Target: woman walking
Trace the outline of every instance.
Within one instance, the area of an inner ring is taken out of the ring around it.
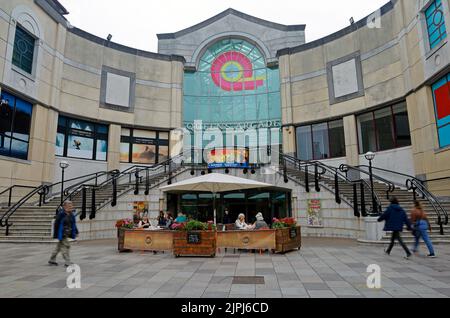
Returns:
[[[422,238],[427,246],[429,253],[428,257],[435,258],[435,254],[433,246],[428,234],[428,229],[431,233],[431,226],[427,216],[419,200],[414,202],[415,207],[411,213],[411,222],[414,228],[415,244],[413,248],[413,252],[416,253],[418,252],[420,238]]]

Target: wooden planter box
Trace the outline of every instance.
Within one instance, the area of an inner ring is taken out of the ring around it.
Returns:
[[[216,232],[212,231],[196,231],[192,232],[178,231],[173,232],[173,250],[175,257],[184,256],[194,256],[215,257],[216,253]]]
[[[276,252],[281,253],[285,253],[292,250],[301,248],[301,228],[302,227],[298,226],[294,228],[276,229]]]
[[[120,229],[117,229],[118,239],[118,250],[121,252],[123,252],[130,251],[124,248],[125,238],[125,234],[126,230],[122,228],[118,228]]]

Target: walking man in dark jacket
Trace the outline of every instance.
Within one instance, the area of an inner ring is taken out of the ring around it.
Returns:
[[[387,232],[392,231],[391,243],[386,251],[386,254],[390,255],[391,252],[396,240],[398,240],[400,244],[406,252],[406,258],[408,258],[412,255],[410,251],[401,238],[401,234],[405,225],[407,226],[408,230],[412,230],[411,224],[404,209],[400,207],[398,199],[394,197],[390,200],[391,204],[383,214],[378,220],[378,222],[386,221],[385,222],[384,232],[385,230]]]
[[[71,265],[70,256],[70,247],[69,238],[74,239],[78,236],[78,230],[76,224],[76,219],[73,210],[74,210],[72,202],[66,201],[63,205],[63,209],[59,212],[56,218],[54,226],[54,238],[59,241],[48,263],[51,265],[57,266],[56,257],[61,252],[63,257],[65,261],[65,266],[67,267]]]

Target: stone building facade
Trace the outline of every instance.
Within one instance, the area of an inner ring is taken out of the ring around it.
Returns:
[[[217,58],[211,48],[232,44],[237,54],[221,67],[236,67],[248,61],[240,55],[259,53],[249,62],[261,64],[262,76],[248,76],[250,84],[234,85],[243,79],[230,79],[233,89],[219,96],[234,101],[226,107],[267,107],[267,113],[253,120],[275,120],[280,122],[283,151],[305,160],[317,159],[336,167],[341,164],[366,165],[364,153],[369,150],[378,152],[374,164],[378,167],[414,176],[426,180],[450,176],[450,50],[446,33],[450,28],[450,0],[392,0],[372,15],[322,39],[305,44],[305,25],[288,26],[265,21],[231,9],[190,28],[178,32],[158,35],[159,53],[147,52],[121,45],[95,36],[70,25],[65,17],[69,12],[55,0],[0,0],[0,90],[3,98],[0,115],[0,191],[16,184],[37,186],[57,182],[60,178],[59,161],[70,161],[69,178],[104,170],[124,169],[134,164],[155,164],[178,152],[179,129],[185,126],[189,116],[186,112],[191,95],[187,96],[189,78],[204,71],[201,66],[208,54]],[[450,181],[429,183],[431,190],[440,196],[450,196]],[[193,107],[202,107],[202,98],[211,97],[197,95]],[[246,121],[237,114],[228,121]],[[247,93],[257,100],[246,104]],[[236,102],[236,96],[245,103]]]

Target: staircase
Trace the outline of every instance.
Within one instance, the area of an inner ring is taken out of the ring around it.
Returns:
[[[54,197],[48,201],[46,205],[41,207],[34,205],[21,206],[8,221],[13,224],[10,228],[8,237],[6,234],[6,228],[0,227],[0,243],[4,242],[11,243],[46,243],[53,242],[52,233],[52,222],[55,216],[56,210],[60,203],[60,197]],[[96,205],[98,209],[111,198],[112,186],[109,185],[96,191]],[[81,192],[73,197],[72,201],[77,211],[81,210],[82,203]],[[122,193],[133,187],[128,184],[117,185],[118,194]],[[89,213],[91,209],[91,198],[90,191],[88,191],[86,201]],[[1,208],[0,215],[4,212],[6,208]]]
[[[0,227],[0,243],[53,243],[52,232],[52,223],[56,213],[56,209],[60,206],[61,200],[59,196],[47,200],[46,204],[40,207],[35,203],[26,203],[19,207],[7,221],[13,225],[9,228],[9,235],[6,236],[6,227]],[[118,198],[136,189],[136,178],[135,171],[131,168],[119,174],[116,187]],[[112,201],[113,186],[111,180],[107,183],[96,188],[95,194],[96,212],[98,213],[104,207]],[[169,178],[168,170],[161,171],[157,170],[165,165],[160,165],[153,168],[147,168],[157,173],[149,174],[148,181],[149,190],[158,185]],[[71,200],[79,215],[82,209],[82,192],[80,190],[72,194]],[[138,185],[141,194],[145,191],[147,184],[146,171],[140,170],[140,174],[138,180]],[[88,218],[92,208],[92,187],[87,187],[86,192],[86,209]],[[8,211],[8,207],[0,204],[0,217]],[[180,172],[184,168],[178,167],[170,171],[172,176]],[[142,169],[141,167],[134,169]]]
[[[432,230],[430,237],[434,243],[450,243],[450,225],[443,225],[444,235],[440,235],[440,227],[437,223],[438,219],[437,215],[433,211],[433,207],[427,200],[423,199],[419,196],[417,196],[417,200],[421,202],[428,215],[431,224]],[[398,198],[400,204],[409,215],[411,210],[414,208],[414,197],[412,192],[399,188],[395,188],[394,192],[390,193],[390,196],[394,196]],[[376,192],[382,203],[383,212],[389,205],[389,201],[386,194],[388,187],[384,184],[375,181],[374,187]],[[353,189],[348,184],[340,184],[340,190],[343,196],[349,197],[349,201],[353,201]],[[403,238],[406,243],[414,243],[414,238],[410,231],[404,231]],[[391,232],[387,232],[383,237],[380,243],[390,243]],[[445,210],[450,212],[450,202],[441,202],[441,204]],[[370,202],[372,200],[370,191],[364,194],[366,202]],[[360,192],[358,188],[358,200],[360,197]]]
[[[428,215],[432,228],[432,232],[430,233],[430,237],[433,243],[441,244],[445,243],[450,244],[450,225],[443,225],[444,235],[440,235],[440,227],[437,223],[438,218],[431,205],[428,200],[423,199],[417,194],[417,200],[421,202]],[[413,208],[414,197],[412,192],[396,187],[394,191],[389,193],[390,197],[394,196],[398,198],[401,205],[409,215],[410,212]],[[348,203],[353,206],[354,194],[353,185],[343,181],[339,181],[339,189],[340,195],[343,201]],[[387,197],[387,193],[389,186],[380,182],[374,182],[374,190],[381,202],[383,211],[388,207],[390,203]],[[287,167],[287,175],[296,180],[301,184],[305,184],[305,172],[292,167]],[[335,180],[327,177],[321,176],[320,181],[321,188],[325,187],[333,191],[335,190]],[[405,231],[403,236],[404,241],[409,244],[414,243],[414,237],[409,231]],[[366,205],[372,203],[372,197],[370,191],[365,190],[364,195]],[[386,244],[390,242],[391,233],[387,232],[383,237],[379,244]],[[310,191],[314,191],[314,185],[315,175],[309,172],[309,176]],[[357,186],[358,209],[361,211],[361,191],[359,186]],[[450,213],[450,202],[441,202],[442,207]]]

